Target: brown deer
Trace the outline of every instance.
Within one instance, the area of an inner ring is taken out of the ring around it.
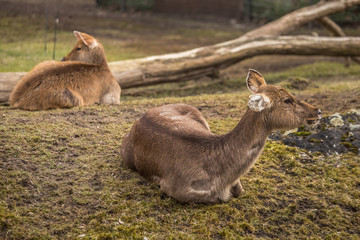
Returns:
[[[108,66],[103,48],[99,41],[87,34],[75,31],[74,33],[78,41],[73,49],[67,56],[62,59],[62,62],[48,61],[39,64],[23,77],[13,90],[10,96],[10,105],[15,108],[19,108],[27,110],[41,110],[59,108],[68,108],[89,105],[96,103],[103,104],[119,104],[121,90],[119,85],[113,76]]]
[[[303,124],[315,124],[321,117],[321,110],[297,99],[280,86],[267,85],[261,74],[254,70],[249,70],[247,81],[248,89],[254,94],[249,97],[248,109],[239,123],[232,131],[224,135],[216,135],[211,132],[207,123],[202,115],[196,108],[183,104],[170,104],[148,110],[144,116],[135,122],[131,130],[124,138],[121,149],[121,153],[123,160],[127,166],[137,171],[147,179],[156,183],[165,194],[182,202],[191,202],[214,203],[228,200],[232,197],[238,197],[243,190],[239,177],[248,172],[261,153],[268,135],[273,131],[279,129],[291,129]]]

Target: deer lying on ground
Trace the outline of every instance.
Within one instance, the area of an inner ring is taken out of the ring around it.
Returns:
[[[69,108],[77,106],[91,105],[95,103],[104,104],[119,104],[121,90],[119,85],[113,76],[108,66],[102,45],[93,37],[84,33],[73,31],[78,41],[74,48],[67,56],[62,59],[62,62],[48,61],[39,64],[20,80],[12,92],[10,98],[10,104],[12,107],[30,110],[39,110],[59,108]]]
[[[130,132],[124,138],[121,149],[121,153],[123,160],[128,167],[137,171],[147,179],[156,183],[165,194],[182,202],[191,202],[214,203],[228,200],[232,197],[238,197],[243,190],[239,177],[248,172],[263,150],[267,136],[273,131],[279,129],[291,129],[303,124],[315,124],[321,117],[321,110],[295,98],[280,86],[267,85],[261,74],[254,70],[250,70],[246,81],[248,88],[253,94],[249,98],[248,109],[234,130],[224,135],[215,135],[211,132],[208,124],[200,112],[193,107],[183,104],[171,104],[151,109],[140,119],[135,122]]]

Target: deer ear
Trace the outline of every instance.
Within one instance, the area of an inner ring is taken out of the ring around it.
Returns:
[[[258,112],[259,112],[267,108],[270,108],[271,106],[271,102],[269,98],[269,97],[262,93],[258,94],[256,94],[249,96],[249,100],[248,105],[249,106],[251,110]]]
[[[79,41],[81,40],[85,45],[91,48],[95,47],[96,45],[97,47],[97,42],[94,38],[87,34],[76,31],[73,32],[76,37]]]
[[[264,77],[257,71],[252,69],[249,69],[249,70],[246,81],[248,89],[253,93],[256,93],[261,86],[265,86],[266,84]]]

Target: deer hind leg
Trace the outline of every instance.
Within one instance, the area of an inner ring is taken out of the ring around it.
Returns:
[[[79,106],[83,106],[84,102],[82,96],[75,91],[67,88],[63,90],[53,91],[49,91],[44,94],[38,101],[39,101],[39,105],[43,107],[42,109],[66,108],[76,107]]]
[[[168,196],[176,199],[181,202],[186,202],[209,203],[218,203],[224,200],[217,196],[219,195],[214,193],[212,184],[210,180],[206,179],[202,179],[194,181],[190,186],[179,186],[175,188],[173,184],[165,179],[161,179],[161,178],[154,175],[152,181],[160,186],[160,190]]]
[[[102,98],[100,102],[102,104],[108,104],[110,105],[115,104],[119,104],[120,102],[120,95],[113,92],[108,92],[110,93],[105,94]]]
[[[233,184],[230,191],[232,195],[232,196],[236,198],[240,196],[239,195],[243,192],[244,192],[244,188],[243,190],[240,180],[237,180],[234,185]]]
[[[216,193],[213,188],[215,188],[214,187],[210,179],[200,179],[192,182],[190,186],[185,187],[178,189],[177,190],[174,197],[175,198],[183,202],[187,202],[208,203],[218,203],[222,201]]]
[[[100,102],[102,104],[119,104],[120,102],[121,89],[117,82],[116,82],[111,86],[110,87],[109,91],[102,96]]]
[[[75,107],[84,105],[84,102],[82,96],[76,92],[70,89],[67,88],[64,90],[59,94],[55,97],[54,105],[58,104],[58,107],[63,108]]]
[[[40,105],[45,109],[64,108],[69,108],[73,107],[82,106],[84,105],[84,102],[82,96],[73,90],[66,88],[64,90],[50,91],[48,91],[38,100]]]
[[[30,91],[24,94],[14,105],[14,107],[20,108],[28,110],[42,110],[58,108],[67,108],[84,105],[82,97],[77,93],[73,91],[66,88],[66,89],[62,91],[50,90],[43,90],[38,92],[36,91]]]
[[[181,202],[200,202],[193,197],[195,196],[193,191],[189,191],[188,189],[184,189],[183,187],[179,186],[179,188],[175,188],[168,180],[164,179],[161,178],[157,176],[153,176],[152,178],[153,182],[157,184],[160,188],[161,192],[165,193],[168,197],[171,197]]]

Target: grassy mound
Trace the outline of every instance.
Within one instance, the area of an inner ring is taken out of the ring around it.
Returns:
[[[360,178],[359,155],[349,154],[326,156],[310,153],[272,141],[268,142],[262,155],[249,174],[241,178],[245,191],[239,198],[220,205],[182,204],[163,195],[156,186],[148,183],[136,173],[123,166],[120,156],[120,146],[122,138],[132,125],[147,109],[166,103],[184,102],[200,108],[214,133],[222,134],[234,127],[246,108],[248,92],[242,89],[234,93],[198,95],[179,98],[174,97],[141,99],[127,96],[120,106],[95,106],[80,108],[34,112],[13,110],[6,106],[0,107],[1,120],[0,129],[1,136],[0,149],[1,158],[0,169],[0,239],[51,239],[55,238],[78,239],[207,239],[264,238],[300,238],[357,239],[360,233],[358,226],[360,206],[359,195]],[[312,90],[298,94],[305,97],[312,95]],[[329,89],[328,99],[339,93]]]

